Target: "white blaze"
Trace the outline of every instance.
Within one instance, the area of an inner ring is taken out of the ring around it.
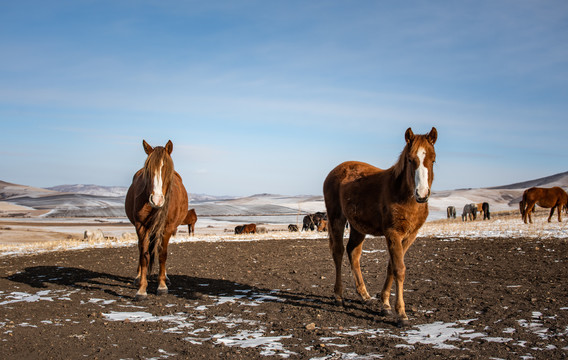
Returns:
[[[162,188],[163,184],[162,173],[163,161],[162,161],[159,168],[154,175],[153,184],[153,190],[150,198],[151,200],[156,206],[160,207],[163,205],[164,199]]]
[[[417,155],[420,163],[418,167],[415,172],[415,192],[417,197],[422,198],[427,198],[429,195],[428,172],[428,168],[424,167],[424,161],[426,154],[426,150],[422,147],[420,147],[417,152]]]

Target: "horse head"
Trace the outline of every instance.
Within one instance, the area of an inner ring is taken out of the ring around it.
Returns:
[[[404,158],[402,159],[407,169],[408,183],[413,185],[413,196],[418,203],[426,203],[431,193],[431,187],[434,176],[433,170],[433,166],[435,162],[436,156],[434,145],[437,139],[437,130],[433,126],[431,130],[428,134],[420,135],[415,135],[409,127],[406,131],[405,138],[407,144],[403,152]]]
[[[154,208],[162,208],[167,201],[169,189],[173,178],[174,171],[173,162],[170,155],[171,155],[173,148],[173,144],[170,140],[164,147],[158,146],[154,148],[148,144],[144,139],[143,141],[143,146],[145,151],[148,156],[145,163],[144,170],[144,175],[147,191],[150,193],[149,200],[150,205]]]

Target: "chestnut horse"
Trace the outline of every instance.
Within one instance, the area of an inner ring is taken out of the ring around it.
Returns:
[[[543,188],[533,187],[524,191],[522,199],[520,203],[520,209],[524,223],[527,224],[527,218],[530,223],[532,223],[531,213],[534,211],[535,204],[545,208],[551,208],[550,214],[547,221],[550,222],[556,207],[558,214],[558,221],[561,222],[561,213],[564,208],[568,206],[568,194],[561,187]]]
[[[159,256],[159,284],[157,294],[164,294],[168,292],[166,284],[167,277],[166,270],[167,250],[170,237],[175,234],[178,226],[183,222],[188,210],[188,196],[180,175],[175,171],[171,155],[173,148],[173,143],[169,140],[165,147],[160,146],[153,148],[143,139],[143,147],[148,156],[142,169],[136,172],[126,196],[125,207],[126,213],[131,223],[135,226],[138,237],[139,261],[137,275],[135,283],[138,287],[135,299],[140,300],[147,298],[147,276],[150,272],[157,256]]]
[[[360,259],[366,234],[377,236],[385,235],[389,253],[389,261],[386,278],[381,294],[384,314],[391,314],[391,308],[389,300],[392,283],[396,280],[396,301],[395,306],[400,326],[408,323],[403,296],[403,288],[406,268],[404,262],[405,253],[414,241],[419,230],[428,216],[428,202],[433,176],[433,166],[436,156],[434,146],[437,139],[437,130],[434,128],[426,135],[415,135],[409,127],[405,133],[406,144],[396,164],[388,169],[382,170],[366,163],[353,161],[344,162],[331,171],[324,182],[323,189],[328,218],[328,228],[330,244],[336,274],[334,291],[336,303],[343,304],[343,288],[341,274],[341,268],[344,251],[343,237],[346,221],[350,222],[351,228],[347,250],[358,293],[365,302],[371,298],[367,291],[360,269]]]
[[[190,236],[194,236],[195,225],[197,221],[197,216],[195,210],[196,209],[192,209],[188,210],[187,214],[183,221],[181,225],[188,225],[188,232]]]

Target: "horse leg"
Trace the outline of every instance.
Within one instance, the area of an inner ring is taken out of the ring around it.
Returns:
[[[399,325],[403,326],[408,323],[408,318],[405,311],[405,305],[403,297],[403,292],[406,268],[404,262],[405,247],[400,236],[388,236],[387,240],[390,257],[390,261],[392,272],[396,286],[396,298],[395,307],[399,320]],[[411,244],[405,245],[407,249]]]
[[[391,315],[392,309],[390,303],[390,294],[394,278],[391,261],[389,260],[385,282],[382,289],[381,294],[381,298],[383,306],[382,315],[384,316]]]
[[[554,211],[556,206],[552,206],[551,209],[549,216],[547,220],[548,224],[549,223],[551,222],[552,215],[553,217]]]
[[[365,239],[365,234],[363,234],[354,229],[351,229],[349,240],[347,246],[347,252],[351,265],[351,269],[355,279],[356,287],[358,293],[365,302],[371,298],[367,291],[362,275],[360,268],[360,259],[362,251],[362,246]]]
[[[337,218],[337,219],[330,216],[329,221],[330,226],[329,231],[329,244],[335,266],[335,280],[334,291],[335,301],[337,305],[343,305],[343,289],[341,272],[342,262],[344,251],[343,238],[345,222],[346,222],[344,217]]]
[[[525,214],[524,221],[527,224],[526,219],[528,216],[529,223],[533,224],[532,223],[532,218],[531,214],[534,209],[536,202],[537,201],[528,201],[527,203],[527,207],[524,214]]]
[[[147,296],[147,291],[146,291],[148,283],[147,278],[148,267],[150,259],[149,246],[149,241],[147,236],[144,231],[138,231],[139,241],[139,259],[138,272],[137,276],[135,280],[135,286],[138,286],[138,290],[135,296],[135,300],[138,301],[145,299]]]
[[[157,294],[160,295],[167,294],[168,290],[167,283],[170,283],[169,279],[166,272],[167,251],[170,237],[171,237],[171,233],[165,233],[163,236],[161,250],[159,254],[159,270],[158,281],[159,281],[158,285]]]

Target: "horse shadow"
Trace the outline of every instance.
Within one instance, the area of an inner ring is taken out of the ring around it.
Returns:
[[[174,274],[168,274],[171,281],[168,294],[186,301],[202,301],[208,298],[214,299],[221,296],[257,297],[261,297],[263,302],[268,302],[291,305],[296,308],[306,310],[318,310],[324,312],[342,314],[366,321],[373,321],[396,326],[396,322],[378,314],[376,302],[368,303],[346,300],[343,305],[337,305],[333,296],[326,296],[298,291],[265,288],[224,279],[208,278]],[[27,268],[23,271],[3,278],[10,281],[24,284],[37,289],[46,289],[53,285],[91,292],[101,291],[110,296],[134,302],[135,296],[134,278],[103,272],[94,271],[82,268],[54,266],[36,266]],[[149,280],[149,297],[157,300],[161,297],[156,294],[157,286],[156,275],[152,275]]]

